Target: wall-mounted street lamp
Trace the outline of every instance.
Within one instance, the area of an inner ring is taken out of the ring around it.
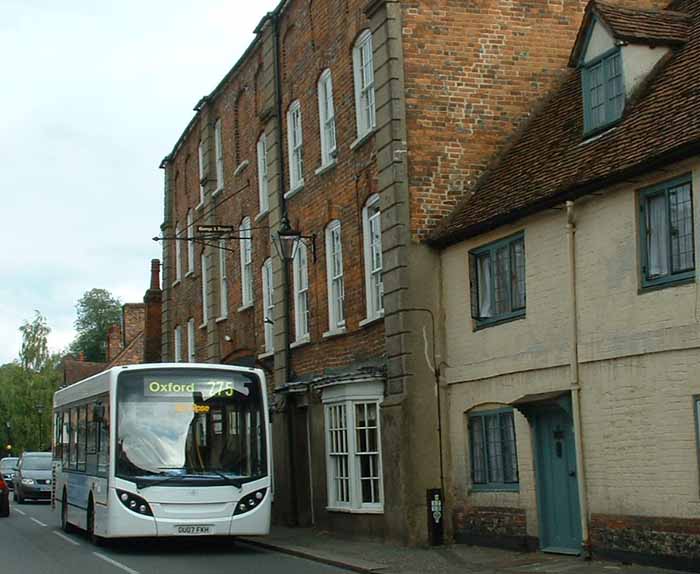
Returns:
[[[278,255],[284,262],[292,262],[295,256],[300,242],[310,240],[312,253],[312,257],[314,262],[316,261],[315,234],[309,235],[302,235],[300,231],[292,228],[286,214],[282,216],[280,227],[277,232],[276,237],[273,237],[273,242]]]

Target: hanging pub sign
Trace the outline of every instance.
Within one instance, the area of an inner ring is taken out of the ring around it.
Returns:
[[[217,234],[234,233],[234,225],[197,225],[196,228],[197,233],[202,234]]]

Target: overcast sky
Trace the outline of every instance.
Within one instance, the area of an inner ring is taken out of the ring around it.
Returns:
[[[150,259],[161,257],[160,245],[152,241],[162,221],[163,176],[157,165],[173,146],[193,115],[192,109],[200,97],[211,92],[253,39],[252,31],[265,13],[275,8],[277,0],[190,0],[0,0],[0,57],[2,77],[0,84],[0,359],[1,365],[18,357],[21,341],[19,327],[39,310],[47,319],[50,328],[49,345],[53,351],[63,350],[74,338],[75,304],[88,289],[104,287],[123,302],[140,302],[149,283]]]

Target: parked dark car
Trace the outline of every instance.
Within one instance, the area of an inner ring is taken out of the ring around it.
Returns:
[[[0,473],[0,517],[5,517],[9,516],[9,490],[1,472]]]
[[[9,490],[13,490],[13,484],[14,474],[16,473],[19,459],[16,457],[7,457],[0,460],[0,473],[4,476],[4,480]]]
[[[51,496],[51,481],[52,457],[51,453],[39,452],[24,452],[20,458],[17,471],[14,477],[14,500],[21,504],[27,499],[42,499],[49,500]]]

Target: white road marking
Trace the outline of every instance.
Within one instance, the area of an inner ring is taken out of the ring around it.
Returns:
[[[26,512],[22,511],[23,510],[17,509],[15,507],[14,511],[21,515],[26,516]]]
[[[124,565],[119,562],[108,557],[102,554],[97,552],[93,552],[94,555],[99,558],[131,574],[140,574],[139,572]]]
[[[74,540],[57,531],[53,531],[53,535],[54,534],[58,536],[64,540],[74,545],[79,546],[80,546],[80,544]]]
[[[37,524],[41,526],[45,527],[48,525],[44,523],[33,517],[30,517],[30,521],[31,520]]]

